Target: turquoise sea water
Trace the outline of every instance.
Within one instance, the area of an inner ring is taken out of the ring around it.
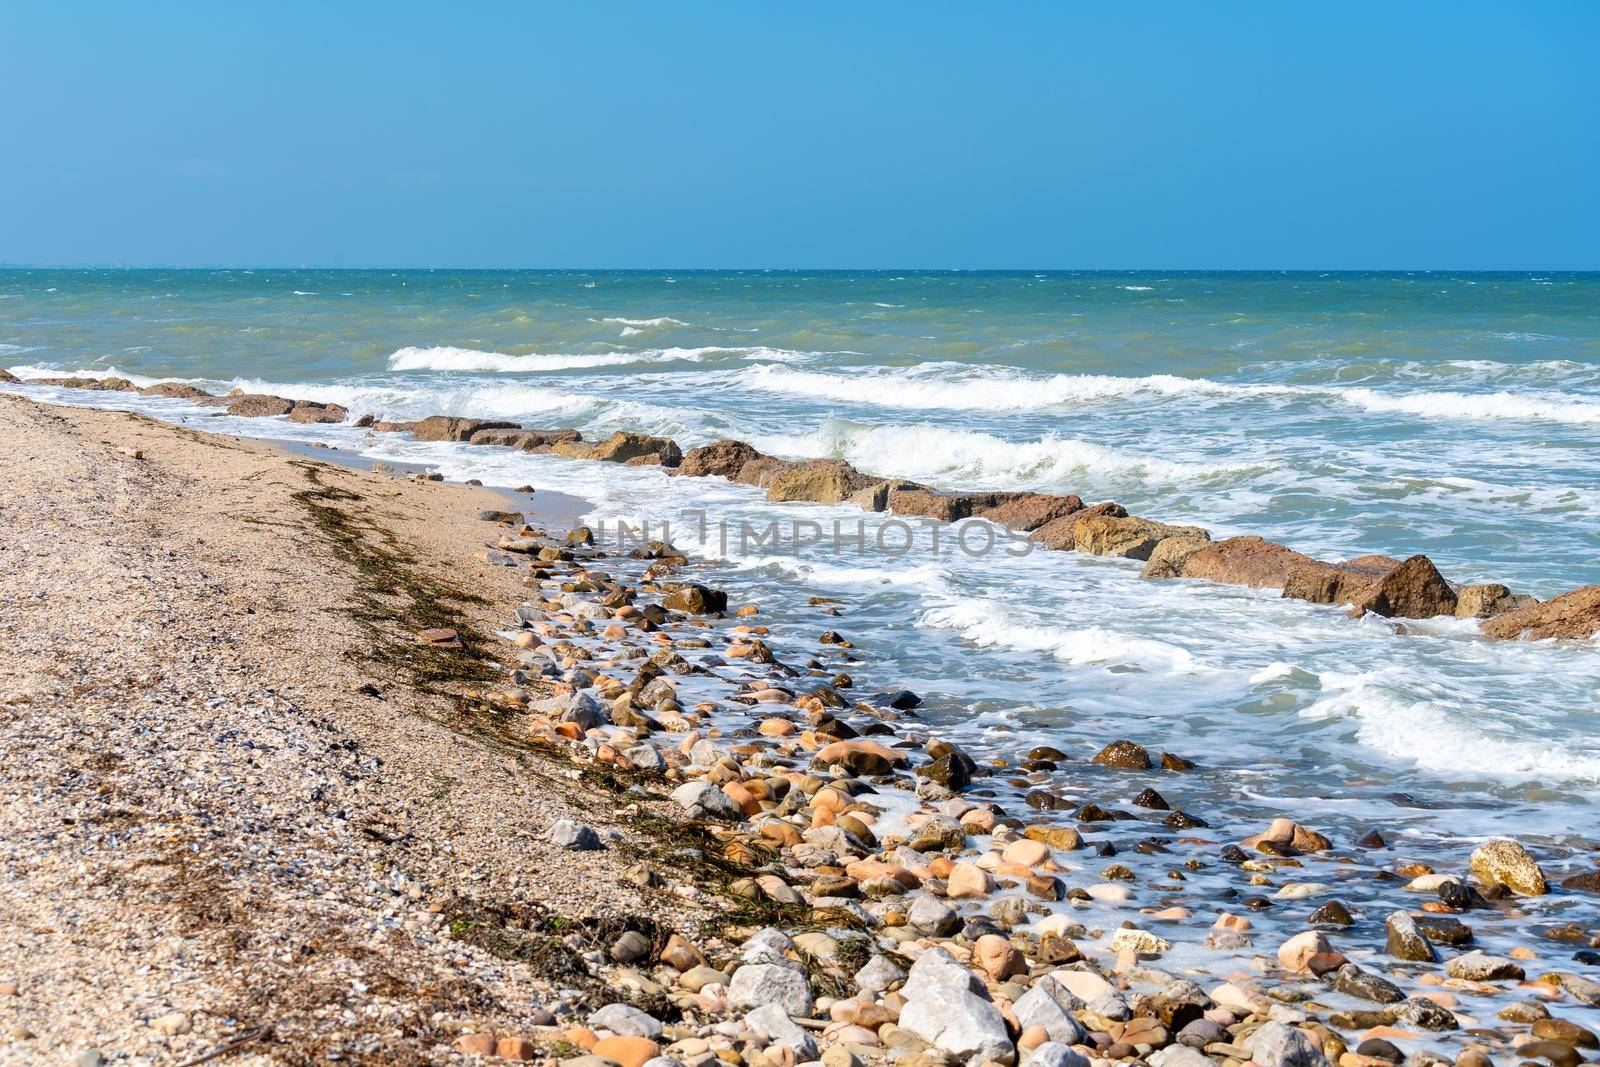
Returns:
[[[731,435],[783,456],[843,455],[864,470],[947,486],[1068,490],[1223,534],[1260,533],[1322,557],[1426,551],[1453,580],[1498,580],[1543,597],[1600,579],[1600,275],[1442,274],[322,272],[0,271],[0,364],[27,378],[71,370],[264,389],[406,418],[441,412],[515,418],[529,425],[668,432],[687,447]],[[1110,736],[1129,736],[1200,758],[1206,770],[1173,790],[1227,791],[1244,812],[1310,804],[1336,825],[1380,825],[1452,843],[1495,830],[1568,837],[1600,795],[1600,650],[1592,644],[1491,645],[1454,620],[1392,626],[1246,590],[1138,580],[1136,564],[1059,553],[971,558],[922,546],[904,555],[688,544],[720,559],[757,598],[803,603],[800,592],[842,596],[845,628],[882,678],[924,692],[932,721],[1000,754],[1046,739],[1087,754]],[[22,387],[40,397],[142,409],[226,431],[320,439],[374,456],[426,461],[454,476],[565,489],[594,502],[594,518],[674,517],[690,508],[749,519],[796,514],[715,479],[667,479],[654,471],[364,435],[356,429],[222,418],[173,402]],[[805,515],[859,519],[859,512],[811,506]],[[772,618],[810,634],[816,620]]]

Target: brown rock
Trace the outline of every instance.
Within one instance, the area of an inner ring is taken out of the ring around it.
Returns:
[[[658,1043],[645,1037],[620,1035],[604,1038],[597,1042],[590,1051],[594,1055],[617,1063],[624,1067],[641,1067],[644,1063],[660,1054],[660,1047]]]
[[[549,452],[556,443],[581,441],[580,431],[569,429],[542,430],[513,427],[491,427],[474,431],[467,439],[471,445],[508,447],[531,453]]]
[[[675,467],[682,461],[682,451],[671,439],[644,434],[618,431],[602,442],[590,444],[579,441],[564,441],[556,443],[552,448],[554,454],[587,460],[626,463],[657,463],[666,467]]]
[[[293,409],[294,403],[281,397],[258,394],[245,394],[233,397],[228,401],[226,409],[229,414],[244,417],[269,417],[286,415]]]
[[[1027,973],[1028,967],[1023,954],[1005,937],[994,934],[985,934],[977,939],[973,947],[973,957],[978,966],[992,981],[1001,982],[1013,976]]]
[[[21,380],[4,368],[0,366],[0,382],[9,383],[20,383]]]
[[[518,1036],[510,1036],[499,1039],[495,1044],[494,1053],[498,1058],[513,1060],[532,1060],[538,1058],[538,1050],[536,1045],[526,1038]]]
[[[685,454],[675,473],[689,477],[720,476],[733,480],[746,464],[765,457],[754,447],[744,442],[733,440],[719,440],[708,445],[693,449]]]
[[[343,423],[350,415],[347,409],[337,404],[326,404],[310,401],[301,400],[296,402],[288,414],[289,421],[306,424]]]
[[[1161,539],[1154,548],[1140,576],[1147,579],[1162,579],[1178,577],[1185,562],[1191,557],[1212,544],[1209,537],[1174,536]]]
[[[1401,561],[1385,556],[1364,556],[1339,564],[1327,564],[1318,562],[1295,568],[1286,577],[1282,596],[1320,604],[1351,604],[1399,566]]]
[[[843,502],[856,492],[872,482],[844,460],[818,459],[795,465],[774,475],[768,482],[767,499],[774,502],[803,501],[832,504]]]
[[[1280,817],[1273,820],[1265,831],[1244,840],[1242,846],[1260,851],[1271,851],[1303,854],[1323,851],[1331,847],[1331,843],[1326,836],[1302,826],[1292,820]],[[1271,849],[1262,849],[1263,844],[1274,847]]]
[[[467,1034],[458,1037],[454,1044],[455,1048],[464,1054],[471,1055],[495,1055],[497,1044],[495,1036],[487,1033]]]
[[[1442,615],[1454,615],[1457,607],[1456,594],[1431,561],[1425,555],[1414,555],[1371,586],[1352,603],[1355,613],[1369,612],[1386,617],[1422,619]]]
[[[1019,493],[1009,500],[978,512],[977,516],[1019,532],[1032,532],[1052,521],[1083,510],[1084,503],[1075,493],[1064,496],[1035,493]]]
[[[662,604],[666,609],[695,614],[710,614],[727,610],[727,594],[723,591],[692,583],[671,587],[663,597]]]
[[[1225,584],[1245,585],[1258,588],[1283,587],[1288,575],[1297,568],[1319,562],[1285,546],[1254,536],[1243,536],[1218,542],[1190,556],[1178,571],[1181,577],[1205,579]]]
[[[1086,554],[1148,560],[1160,541],[1169,537],[1182,537],[1209,540],[1209,534],[1201,528],[1189,526],[1173,526],[1133,516],[1120,517],[1100,514],[1080,516],[1073,529],[1075,550]]]
[[[507,428],[520,428],[514,422],[453,417],[438,415],[428,417],[411,424],[391,424],[398,428],[409,428],[417,441],[449,441],[462,442],[469,441],[476,432],[484,429]],[[373,428],[383,430],[387,424],[379,423]]]
[[[1545,602],[1518,608],[1497,616],[1482,624],[1481,629],[1487,636],[1505,639],[1519,638],[1533,640],[1549,638],[1566,639],[1586,639],[1600,631],[1600,585],[1590,585],[1569,592]]]
[[[919,487],[915,488],[897,488],[890,491],[887,497],[887,509],[897,515],[932,518],[947,522],[959,521],[983,511],[997,508],[1014,500],[1020,494],[1010,493],[968,493],[962,494],[944,493]]]
[[[139,389],[141,395],[183,399],[197,399],[211,397],[209,393],[191,385],[177,382],[161,382]]]
[[[1152,763],[1146,749],[1136,743],[1125,740],[1119,740],[1107,745],[1091,760],[1093,764],[1124,769],[1139,770],[1151,769]]]
[[[1514,595],[1505,585],[1496,583],[1465,585],[1457,590],[1456,618],[1488,619],[1521,607],[1538,603],[1533,597]]]

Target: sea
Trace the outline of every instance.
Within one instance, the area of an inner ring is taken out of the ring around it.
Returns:
[[[1323,559],[1426,553],[1455,582],[1498,581],[1543,599],[1600,580],[1600,274],[1475,273],[325,271],[321,270],[0,270],[0,364],[25,380],[71,372],[277,393],[400,420],[444,412],[579,429],[590,439],[622,428],[672,436],[685,448],[734,437],[780,457],[843,457],[863,470],[950,489],[1033,489],[1119,502],[1135,514],[1208,528],[1215,537],[1257,533]],[[1488,836],[1591,849],[1600,784],[1600,648],[1593,642],[1488,642],[1458,619],[1395,622],[1207,582],[1141,580],[1138,562],[1025,549],[979,520],[938,529],[840,506],[768,504],[757,488],[633,467],[266,419],[237,419],[179,401],[24,385],[0,387],[57,402],[134,409],[209,430],[329,445],[366,460],[418,462],[451,477],[581,496],[590,524],[663,531],[779,635],[806,649],[826,627],[853,643],[860,685],[917,692],[920,720],[985,761],[1016,761],[1037,744],[1065,751],[1061,789],[1101,798],[1106,779],[1074,771],[1105,742],[1124,737],[1195,760],[1197,770],[1159,783],[1171,805],[1249,824],[1287,812],[1347,843],[1371,827],[1446,867]],[[810,598],[829,598],[840,615],[820,618]]]

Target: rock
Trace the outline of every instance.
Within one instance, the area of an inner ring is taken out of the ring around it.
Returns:
[[[1523,968],[1510,958],[1490,956],[1475,950],[1454,957],[1447,961],[1445,967],[1446,972],[1450,977],[1471,981],[1522,980],[1526,977]]]
[[[210,398],[212,394],[188,384],[176,382],[159,382],[138,390],[141,395],[180,399],[197,399]]]
[[[1354,612],[1368,612],[1382,616],[1420,619],[1455,614],[1457,603],[1456,594],[1431,561],[1425,555],[1414,555],[1391,571],[1353,601]]]
[[[192,1022],[186,1013],[179,1011],[173,1011],[158,1016],[151,1020],[150,1026],[167,1036],[180,1036],[190,1033],[192,1029]]]
[[[1216,1067],[1210,1058],[1186,1044],[1172,1044],[1145,1057],[1145,1061],[1152,1067]]]
[[[555,821],[548,833],[547,839],[560,847],[577,851],[599,850],[605,848],[599,837],[593,829],[572,819],[565,818]]]
[[[970,1065],[976,1065],[991,1061],[1003,1062],[1011,1060],[1015,1052],[1004,1018],[994,1004],[968,989],[952,985],[941,988],[937,994],[910,999],[901,1012],[898,1025],[938,1049]]]
[[[927,936],[940,937],[953,936],[961,927],[960,917],[954,909],[932,896],[922,895],[914,900],[907,914],[907,924],[914,930]]]
[[[918,486],[890,488],[886,500],[887,509],[896,515],[931,518],[946,522],[956,522],[983,511],[995,508],[1014,499],[1017,494],[1007,493],[971,493],[957,494],[943,493]]]
[[[1281,967],[1292,973],[1304,973],[1312,970],[1310,965],[1313,957],[1333,953],[1333,947],[1320,931],[1308,930],[1293,936],[1284,942],[1277,951],[1277,958]]]
[[[287,417],[292,422],[307,424],[332,424],[343,423],[349,416],[348,410],[337,404],[326,404],[310,401],[300,400],[295,402]]]
[[[227,414],[244,417],[272,417],[286,415],[293,409],[294,403],[281,397],[259,394],[245,394],[229,398],[226,408]]]
[[[1354,918],[1344,904],[1338,900],[1330,900],[1319,906],[1308,918],[1308,923],[1315,925],[1326,925],[1342,927],[1348,927],[1354,925]]]
[[[410,426],[414,440],[426,442],[443,441],[466,442],[479,430],[505,428],[520,429],[516,423],[491,420],[453,417],[440,415],[427,417]]]
[[[797,1062],[808,1062],[818,1058],[818,1050],[814,1041],[807,1032],[795,1023],[780,1004],[768,1003],[754,1009],[745,1016],[744,1021],[751,1031],[792,1051]]]
[[[1078,496],[1071,494],[1064,496],[1028,492],[1020,494],[995,506],[979,512],[977,516],[1018,532],[1031,532],[1050,522],[1083,510],[1083,502]]]
[[[1172,945],[1166,940],[1146,931],[1124,926],[1113,933],[1108,943],[1109,948],[1114,952],[1129,950],[1140,954],[1159,955],[1170,951]]]
[[[889,990],[894,984],[903,980],[906,976],[902,969],[882,955],[875,955],[855,973],[854,979],[858,988],[866,992],[876,994]]]
[[[634,464],[658,464],[665,467],[675,467],[681,462],[683,455],[678,445],[669,438],[618,430],[603,442],[589,443],[578,440],[561,441],[553,445],[551,451],[557,455],[577,459]]]
[[[1498,839],[1487,843],[1474,850],[1469,859],[1469,871],[1486,888],[1502,886],[1519,895],[1536,896],[1548,892],[1548,883],[1541,869],[1524,847],[1512,840]]]
[[[1266,830],[1243,841],[1243,847],[1279,854],[1307,854],[1323,851],[1331,847],[1331,843],[1327,837],[1290,820],[1282,817],[1272,820]]]
[[[1023,954],[1005,936],[986,934],[977,938],[973,946],[973,963],[996,984],[1014,976],[1027,973],[1028,967]]]
[[[1600,632],[1600,585],[1590,585],[1566,593],[1545,602],[1516,608],[1481,623],[1483,634],[1493,638],[1535,640],[1551,638],[1585,640]]]
[[[627,1067],[642,1067],[660,1054],[661,1050],[658,1042],[642,1036],[618,1035],[600,1039],[591,1050],[591,1055]],[[502,1058],[537,1059],[537,1048],[530,1042],[517,1039],[527,1045],[531,1053],[523,1056],[512,1056],[502,1049],[496,1052]],[[501,1046],[507,1043],[502,1039]]]
[[[970,899],[984,897],[994,890],[995,884],[989,873],[973,863],[963,862],[954,865],[947,881],[946,895],[951,899]]]
[[[538,1057],[538,1048],[532,1041],[520,1036],[507,1036],[499,1039],[495,1044],[494,1055],[502,1059],[523,1061],[532,1060]],[[613,1038],[612,1041],[641,1041],[644,1039],[628,1038]],[[622,1062],[612,1057],[602,1057],[617,1062]],[[637,1063],[623,1067],[640,1067]],[[601,1042],[596,1045],[597,1049],[606,1042]],[[655,1043],[649,1043],[653,1048]]]
[[[1204,579],[1226,584],[1244,585],[1258,588],[1271,587],[1282,588],[1291,572],[1297,568],[1319,563],[1311,558],[1277,543],[1267,541],[1257,536],[1243,536],[1216,542],[1186,559],[1178,572],[1181,577]]]
[[[1152,764],[1147,751],[1141,746],[1133,742],[1125,740],[1118,740],[1107,745],[1098,754],[1092,758],[1091,763],[1103,766],[1134,770],[1151,770]]]
[[[1489,619],[1522,606],[1524,602],[1537,603],[1530,598],[1514,596],[1506,585],[1495,583],[1465,585],[1457,590],[1457,605],[1455,614],[1457,618]]]
[[[712,589],[702,585],[690,583],[671,587],[661,602],[666,609],[692,614],[712,614],[725,611],[727,607],[727,595],[724,591]]]
[[[1024,1067],[1090,1067],[1090,1060],[1065,1043],[1054,1041],[1047,1041],[1029,1051],[1023,1061]],[[1167,1067],[1191,1067],[1185,1063],[1167,1065]],[[1215,1067],[1204,1057],[1200,1058],[1205,1061],[1203,1067]]]
[[[720,788],[708,781],[693,781],[674,789],[670,795],[691,817],[699,819],[727,821],[739,821],[743,819],[743,813],[739,806]]]
[[[936,999],[945,989],[959,989],[982,995],[984,987],[976,975],[942,948],[935,947],[922,952],[913,963],[900,993],[907,1000],[926,998]]]
[[[768,483],[767,499],[774,502],[803,501],[834,504],[843,502],[872,481],[843,460],[818,459],[795,465],[775,475]]]
[[[1519,1046],[1516,1051],[1517,1056],[1524,1062],[1536,1059],[1543,1059],[1558,1067],[1577,1067],[1583,1060],[1573,1047],[1562,1042],[1539,1040],[1534,1040]]]
[[[1145,566],[1141,571],[1140,577],[1146,579],[1163,579],[1179,577],[1183,566],[1189,559],[1212,544],[1210,537],[1184,536],[1170,536],[1160,540],[1152,550]]]
[[[1387,556],[1365,556],[1338,564],[1315,563],[1295,568],[1286,576],[1282,596],[1286,598],[1300,599],[1319,604],[1346,604],[1354,602],[1400,565],[1400,561]]]
[[[1535,1038],[1557,1041],[1579,1048],[1593,1049],[1600,1048],[1600,1038],[1594,1031],[1564,1019],[1546,1018],[1533,1022],[1532,1033]]]
[[[1133,516],[1120,517],[1102,514],[1082,516],[1073,526],[1074,550],[1087,554],[1147,560],[1160,541],[1173,537],[1209,540],[1209,534],[1201,528],[1189,526],[1173,526]]]
[[[719,440],[708,445],[693,449],[686,453],[674,473],[690,477],[719,476],[733,480],[747,464],[765,457],[750,444],[734,440]]]
[[[1400,910],[1392,913],[1386,920],[1386,952],[1392,957],[1403,960],[1421,962],[1434,962],[1437,958],[1433,945],[1421,931],[1409,913]]]
[[[1420,1029],[1438,1032],[1459,1029],[1459,1024],[1450,1011],[1434,1001],[1423,997],[1415,997],[1400,1002],[1388,1008],[1385,1014],[1395,1022]]]
[[[651,947],[651,940],[640,932],[629,930],[620,935],[613,943],[608,954],[613,961],[624,964],[636,962],[643,959],[649,954]]]
[[[472,1055],[492,1056],[496,1053],[497,1041],[493,1034],[483,1033],[475,1033],[461,1035],[454,1043],[454,1048],[463,1054]]]
[[[1328,1067],[1328,1061],[1304,1032],[1280,1022],[1273,1021],[1265,1024],[1244,1041],[1244,1046],[1251,1054],[1250,1061],[1260,1067]]]
[[[1043,1028],[1051,1041],[1071,1045],[1080,1044],[1087,1039],[1086,1031],[1072,1013],[1083,1009],[1085,1003],[1059,983],[1051,981],[1038,981],[1013,1004],[1013,1013],[1023,1030],[1035,1026]]]
[[[812,993],[803,972],[791,966],[775,963],[750,963],[740,967],[733,973],[729,986],[730,1001],[735,1007],[747,1009],[774,1003],[791,1016],[808,1016],[813,1008]]]
[[[1381,976],[1367,972],[1354,964],[1346,963],[1334,973],[1334,984],[1336,989],[1348,995],[1378,1003],[1396,1003],[1404,999],[1404,995],[1398,986]]]
[[[587,1021],[591,1028],[607,1030],[619,1035],[645,1038],[656,1040],[662,1036],[663,1027],[661,1022],[637,1008],[621,1003],[610,1003],[591,1013]]]

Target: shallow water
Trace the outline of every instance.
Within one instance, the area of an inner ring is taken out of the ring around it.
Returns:
[[[0,362],[23,377],[73,370],[266,389],[406,418],[439,412],[515,418],[529,425],[670,432],[686,447],[732,435],[784,456],[842,455],[866,470],[949,486],[1070,490],[1159,518],[1272,537],[1322,557],[1425,551],[1458,581],[1499,580],[1543,597],[1600,579],[1600,484],[1593,445],[1600,430],[1600,275],[521,273],[11,271],[0,277]],[[1592,831],[1592,804],[1600,795],[1600,652],[1592,644],[1487,644],[1468,625],[1442,619],[1403,627],[1241,589],[1139,580],[1136,564],[1057,553],[967,555],[945,530],[936,554],[924,528],[911,552],[747,544],[696,543],[694,512],[755,524],[801,517],[866,524],[869,548],[881,521],[848,509],[766,505],[754,489],[636,469],[216,415],[176,402],[32,388],[49,399],[140,409],[228,432],[325,441],[509,487],[527,482],[592,500],[595,519],[672,520],[674,541],[741,573],[738,595],[772,605],[839,596],[844,617],[830,622],[859,646],[875,678],[922,692],[929,723],[999,757],[1045,741],[1082,757],[1119,735],[1198,759],[1202,771],[1161,785],[1176,808],[1230,806],[1242,820],[1289,808],[1330,833],[1380,826],[1425,848],[1459,849],[1491,833],[1556,842]],[[814,641],[814,612],[768,619]],[[969,546],[994,532],[977,522]]]

